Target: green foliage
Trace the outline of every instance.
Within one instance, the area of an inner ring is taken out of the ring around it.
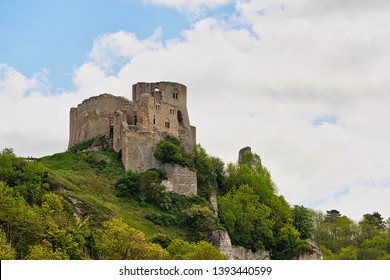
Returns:
[[[50,242],[44,240],[41,244],[32,246],[30,249],[28,254],[25,259],[30,260],[69,260],[69,256],[59,248],[56,250],[54,250],[52,244],[50,244]]]
[[[166,178],[165,172],[160,170],[152,169],[140,173],[132,171],[128,171],[116,182],[114,186],[116,190],[118,196],[123,197],[136,198],[141,201],[146,199],[150,202],[158,204],[161,203],[166,202],[166,192],[165,187],[161,184],[162,180]]]
[[[159,233],[151,238],[150,242],[158,244],[163,248],[166,249],[172,241],[173,240],[172,237],[168,236],[169,235]]]
[[[234,188],[225,195],[219,199],[219,214],[221,221],[226,228],[232,240],[233,244],[239,244],[254,250],[267,248],[268,249],[272,248],[273,233],[272,228],[274,223],[271,217],[271,209],[267,206],[259,202],[260,198],[250,186],[246,185],[243,185],[238,188]]]
[[[167,249],[176,260],[226,260],[229,258],[223,254],[215,247],[209,243],[205,241],[200,241],[197,243],[191,243],[184,241],[180,239],[174,239],[167,248]]]
[[[121,197],[130,197],[135,194],[138,193],[139,189],[139,184],[140,174],[136,172],[134,172],[130,170],[130,171],[125,172],[125,174],[116,182],[114,186],[117,192],[117,195]]]
[[[311,251],[311,246],[307,242],[300,239],[300,234],[298,230],[294,226],[290,224],[286,224],[278,231],[274,242],[275,242],[273,249],[273,259],[292,259],[300,254],[304,252]]]
[[[324,259],[374,260],[375,259],[388,259],[390,255],[390,230],[381,215],[377,212],[370,214],[365,214],[359,223],[354,222],[347,217],[342,215],[336,210],[329,210],[325,215],[321,214],[317,214],[317,221],[314,233],[314,238],[321,248],[324,254]]]
[[[109,146],[107,140],[105,136],[99,136],[81,143],[79,143],[73,146],[69,149],[69,152],[82,152],[94,147],[99,147],[100,150],[107,150]]]
[[[154,223],[158,225],[165,226],[165,227],[176,226],[178,223],[178,221],[176,217],[170,214],[161,213],[155,212],[157,213],[150,213],[146,215],[146,218]]]
[[[103,223],[103,229],[98,231],[95,237],[96,248],[99,259],[110,260],[124,260],[128,259],[133,260],[146,260],[150,259],[154,260],[161,259],[171,259],[170,253],[157,244],[147,242],[143,233],[135,229],[130,227],[119,219],[113,219]]]
[[[358,258],[358,248],[354,246],[350,245],[351,246],[341,248],[341,249],[338,255],[338,259],[341,260],[357,260]]]
[[[199,195],[208,199],[210,196],[212,190],[215,183],[216,177],[215,170],[212,159],[208,156],[204,148],[203,148],[198,144],[193,147],[191,154],[191,160],[196,171],[197,171],[198,193]]]
[[[0,260],[12,260],[16,258],[16,252],[10,243],[8,243],[7,238],[5,233],[0,229]]]
[[[225,183],[224,181],[223,192],[224,194],[234,187],[238,187],[242,185],[248,185],[255,190],[255,191],[260,197],[263,202],[267,201],[273,196],[276,191],[276,188],[273,182],[272,182],[270,174],[266,168],[262,166],[261,162],[259,157],[255,153],[252,157],[250,152],[244,155],[248,158],[248,163],[242,160],[240,164],[228,164],[226,172]]]
[[[356,225],[352,220],[345,216],[329,214],[329,212],[325,217],[323,221],[319,224],[315,233],[314,237],[318,244],[322,244],[331,250],[335,253],[339,252],[341,248],[356,244],[356,240],[358,233],[358,229]]]
[[[303,252],[310,251],[311,249],[310,245],[301,239],[310,237],[312,227],[308,213],[297,207],[294,218],[292,209],[286,201],[283,196],[276,195],[276,188],[267,169],[263,166],[260,158],[257,154],[249,153],[242,155],[238,164],[229,164],[224,172],[223,181],[220,188],[220,193],[224,195],[219,198],[219,211],[221,223],[228,231],[233,244],[241,245],[254,251],[260,249],[266,249],[271,251],[271,258],[276,259],[291,259]]]
[[[178,164],[184,166],[191,166],[191,163],[189,157],[184,148],[183,148],[179,139],[172,135],[167,135],[166,137],[157,143],[154,155],[156,159],[163,163]]]
[[[48,188],[48,184],[46,182],[47,174],[47,170],[43,164],[39,162],[29,162],[24,159],[16,157],[12,149],[5,148],[0,154],[0,181],[4,182],[9,186],[13,188],[31,205],[36,204],[40,205],[43,193]]]
[[[220,158],[216,157],[210,157],[212,165],[214,169],[215,179],[216,184],[218,188],[219,189],[223,188],[223,184],[225,179],[226,174],[225,173],[225,165],[223,161]]]
[[[195,146],[190,155],[185,152],[177,138],[167,137],[166,141],[175,146],[171,157],[198,172],[199,191],[203,196],[185,197],[172,193],[167,193],[160,182],[167,176],[157,169],[139,173],[125,172],[117,154],[111,151],[83,153],[62,153],[30,162],[16,156],[11,149],[4,149],[0,154],[0,259],[170,259],[226,259],[216,248],[204,241],[193,243],[172,240],[178,236],[187,240],[204,240],[210,231],[221,226],[227,229],[234,244],[244,246],[253,250],[266,248],[270,250],[272,259],[291,259],[303,252],[310,251],[311,247],[303,239],[313,237],[322,250],[325,259],[390,259],[390,220],[386,223],[378,212],[367,214],[357,223],[333,209],[324,214],[312,211],[302,206],[290,207],[283,197],[276,194],[276,188],[267,169],[263,166],[260,158],[257,154],[246,153],[237,164],[230,164],[225,167],[221,159],[210,157],[200,145]],[[220,221],[215,217],[207,199],[215,186],[218,191]],[[149,236],[155,236],[150,243],[144,234],[134,228],[141,229]],[[106,221],[113,216],[121,217],[127,224],[117,219]],[[76,210],[83,215],[78,218],[73,217]],[[114,196],[114,189],[124,199]]]
[[[303,206],[294,205],[293,210],[292,208],[293,223],[294,227],[298,230],[302,239],[306,239],[311,238],[313,234],[314,228],[312,213],[311,211]]]
[[[195,236],[199,239],[204,239],[207,237],[207,233],[217,228],[217,220],[214,214],[209,207],[194,204],[189,208],[183,211],[182,214],[183,225],[189,227],[193,231]]]
[[[361,230],[361,238],[364,239],[370,239],[377,235],[385,228],[385,224],[382,215],[377,212],[372,213],[374,214],[364,214],[363,219],[359,222],[359,226]]]

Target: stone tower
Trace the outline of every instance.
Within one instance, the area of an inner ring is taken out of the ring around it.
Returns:
[[[168,178],[177,183],[168,182],[172,189],[178,189],[177,185],[191,183],[191,190],[186,189],[185,193],[193,193],[194,181],[196,194],[196,173],[180,166],[172,167],[164,166],[154,158],[155,145],[168,134],[178,137],[186,149],[190,150],[196,143],[196,128],[190,125],[187,104],[186,87],[182,84],[171,82],[164,82],[148,83],[140,82],[132,86],[132,102],[124,97],[117,97],[110,94],[104,94],[84,100],[77,108],[71,108],[70,115],[70,126],[69,149],[78,144],[95,139],[105,139],[107,144],[117,152],[122,152],[122,161],[126,169],[140,172],[155,168],[161,168],[167,170]]]

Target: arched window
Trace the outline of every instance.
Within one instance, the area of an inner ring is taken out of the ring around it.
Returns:
[[[166,128],[170,128],[170,122],[168,118],[165,122],[165,126]]]

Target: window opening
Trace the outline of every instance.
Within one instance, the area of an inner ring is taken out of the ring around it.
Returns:
[[[179,109],[177,113],[178,122],[181,123],[183,122],[183,116],[181,111]]]
[[[114,126],[112,123],[110,126],[110,138],[113,138],[114,130]]]
[[[165,122],[165,126],[166,128],[170,128],[170,122],[168,118]]]
[[[178,91],[176,88],[173,92],[173,97],[174,99],[178,99]]]

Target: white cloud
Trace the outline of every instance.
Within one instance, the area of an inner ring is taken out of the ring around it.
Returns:
[[[178,11],[183,13],[195,15],[209,9],[214,9],[225,6],[234,0],[142,0],[146,4],[164,6],[177,9]]]
[[[68,112],[85,98],[105,92],[131,97],[131,85],[139,81],[171,80],[187,84],[189,113],[192,124],[197,126],[198,140],[210,154],[222,157],[226,161],[234,161],[240,148],[248,145],[262,157],[263,162],[270,171],[282,195],[292,204],[302,204],[324,210],[335,208],[357,220],[365,213],[378,210],[385,217],[390,216],[390,208],[385,202],[390,200],[387,181],[390,181],[390,165],[387,161],[390,156],[390,129],[388,104],[390,104],[390,81],[387,76],[390,56],[390,5],[379,6],[377,0],[371,5],[361,0],[361,7],[354,7],[349,0],[336,5],[334,1],[316,6],[314,1],[236,1],[236,12],[230,20],[244,24],[235,27],[219,18],[206,18],[195,22],[189,30],[183,30],[181,37],[163,43],[157,32],[146,40],[139,40],[134,34],[123,32],[102,35],[95,40],[90,60],[75,70],[74,81],[78,88],[74,93],[64,93],[57,96],[46,96],[31,92],[41,87],[42,79],[25,77],[13,69],[3,65],[0,72],[1,119],[9,119],[11,124],[0,132],[1,145],[24,147],[27,152],[57,152],[65,149],[68,135]],[[315,125],[315,121],[322,118],[334,120]],[[169,4],[180,6],[175,2],[164,2]]]
[[[72,99],[73,95],[61,95],[55,96],[47,95],[47,84],[41,84],[45,79],[46,71],[34,75],[30,78],[23,75],[11,67],[3,64],[0,68],[0,118],[2,122],[0,136],[0,145],[1,149],[8,147],[13,148],[18,155],[27,156],[41,156],[47,154],[66,150],[68,123],[67,117],[69,113],[69,107],[78,99]]]
[[[103,68],[104,70],[109,71],[118,63],[123,63],[130,60],[135,55],[161,47],[161,43],[159,41],[161,38],[161,28],[157,28],[152,36],[140,41],[134,34],[123,31],[119,31],[115,33],[107,33],[99,36],[94,42],[93,47],[90,53],[90,57],[93,62]]]

